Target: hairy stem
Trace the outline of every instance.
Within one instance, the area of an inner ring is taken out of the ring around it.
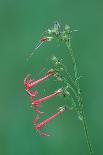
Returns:
[[[88,129],[86,120],[84,110],[82,110],[82,123],[84,130],[86,139],[86,143],[87,143],[90,155],[93,155],[93,151],[92,146],[90,140]]]
[[[66,45],[72,60],[74,73],[75,83],[77,87],[78,93],[78,95],[79,97],[77,101],[79,105],[80,112],[82,116],[82,123],[85,134],[86,140],[87,146],[88,144],[89,154],[92,155],[93,155],[93,151],[89,136],[87,124],[84,111],[83,106],[82,98],[81,95],[79,83],[78,76],[78,72],[75,58],[72,50],[71,44],[70,40],[71,41],[70,39],[69,42],[66,42]]]

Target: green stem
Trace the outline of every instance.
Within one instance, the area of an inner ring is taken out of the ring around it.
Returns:
[[[76,62],[74,55],[72,50],[70,41],[65,43],[67,44],[66,45],[69,51],[69,53],[71,57],[73,65],[74,72],[74,76],[76,81],[74,82],[78,81],[78,74]]]
[[[70,40],[71,41],[70,39],[69,42],[66,42],[66,45],[72,60],[74,73],[75,81],[77,87],[78,93],[79,99],[78,97],[78,102],[80,110],[80,112],[82,115],[82,121],[84,132],[85,132],[86,142],[88,146],[89,152],[90,155],[93,155],[93,151],[89,136],[87,124],[84,111],[83,108],[83,104],[81,95],[80,90],[79,82],[78,78],[78,74],[76,62],[72,49],[71,44]]]
[[[95,154],[93,152],[92,146],[90,140],[88,129],[86,120],[84,110],[82,110],[82,123],[84,130],[86,139],[86,143],[87,143],[90,155],[91,155]]]

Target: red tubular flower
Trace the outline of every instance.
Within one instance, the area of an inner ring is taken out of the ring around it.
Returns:
[[[57,90],[55,93],[54,93],[50,95],[45,97],[38,100],[33,100],[32,96],[31,98],[32,104],[35,108],[38,108],[44,101],[48,100],[61,93],[62,91],[62,89]]]
[[[50,120],[52,120],[65,111],[65,107],[61,107],[59,111],[52,116],[42,122],[38,124],[37,124],[35,129],[36,131],[40,131],[44,126],[50,122],[52,121]],[[43,133],[39,135],[47,136],[47,135]]]
[[[43,43],[52,41],[53,37],[44,37],[40,39],[38,44],[36,45],[35,50],[37,50]]]
[[[29,90],[33,87],[45,80],[53,75],[53,71],[51,72],[45,76],[38,80],[33,82],[33,80],[32,79],[28,79],[30,75],[27,75],[24,80],[24,84],[26,88],[25,87],[26,90],[29,94],[30,96],[30,94]]]
[[[48,40],[48,38],[46,37],[42,38],[41,37],[40,42],[47,42]]]
[[[50,41],[54,38],[52,37],[44,37],[40,39],[41,44],[42,43]]]

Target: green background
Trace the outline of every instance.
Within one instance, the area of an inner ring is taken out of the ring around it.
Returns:
[[[77,29],[80,31],[73,34],[73,42],[72,40],[73,47],[77,61],[79,73],[84,77],[79,81],[82,89],[85,102],[85,109],[90,136],[94,150],[94,155],[103,155],[103,83],[103,72],[102,68],[103,64],[103,1],[101,0],[43,0],[0,0],[0,79],[0,150],[0,155],[69,155],[89,155],[82,126],[75,113],[67,111],[46,126],[44,130],[52,136],[48,137],[41,137],[34,131],[33,120],[35,117],[34,110],[29,106],[31,105],[27,94],[24,89],[23,80],[26,74],[30,73],[36,79],[42,77],[49,68],[50,70],[50,62],[49,60],[50,56],[54,55],[65,58],[65,62],[69,62],[65,52],[65,46],[58,46],[55,42],[51,43],[48,43],[40,48],[28,62],[26,60],[29,54],[33,50],[34,46],[38,41],[42,33],[56,20],[63,24],[69,24],[73,29]],[[42,119],[52,115],[56,111],[57,107],[63,105],[65,101],[61,97],[57,97],[45,103],[42,108],[46,113]],[[42,96],[49,94],[58,89],[58,85],[53,83],[52,78],[42,84],[38,88]]]

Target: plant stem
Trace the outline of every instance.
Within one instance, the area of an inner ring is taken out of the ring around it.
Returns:
[[[82,110],[82,123],[84,130],[86,139],[86,143],[87,143],[90,155],[91,155],[95,154],[93,152],[92,146],[90,140],[88,129],[86,120],[84,110]]]
[[[87,124],[84,111],[83,106],[82,98],[81,95],[79,83],[78,76],[78,72],[76,62],[72,49],[71,45],[71,41],[70,39],[67,43],[66,41],[66,45],[72,60],[74,73],[75,83],[77,87],[78,93],[78,95],[79,97],[77,101],[78,101],[80,112],[82,116],[82,123],[85,134],[86,140],[87,146],[88,144],[89,154],[92,155],[93,155],[93,151],[89,136]]]

